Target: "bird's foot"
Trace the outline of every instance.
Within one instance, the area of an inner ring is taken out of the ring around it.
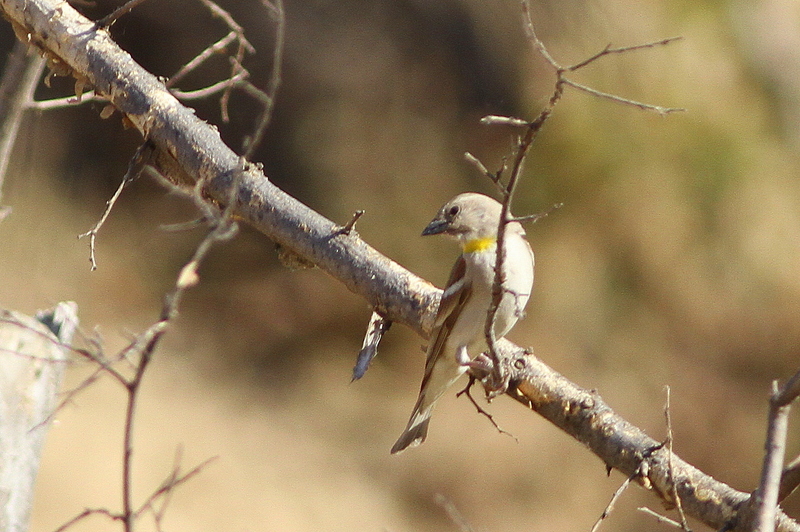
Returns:
[[[502,371],[502,366],[496,367],[491,357],[484,352],[465,364],[473,376],[482,382],[488,399],[492,399],[497,396],[503,394],[508,388],[510,377],[506,372]]]

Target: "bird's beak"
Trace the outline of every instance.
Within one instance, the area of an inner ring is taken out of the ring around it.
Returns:
[[[441,219],[437,218],[432,221],[429,224],[422,232],[422,236],[427,236],[431,235],[440,234],[444,232],[448,229],[449,225],[448,221]]]

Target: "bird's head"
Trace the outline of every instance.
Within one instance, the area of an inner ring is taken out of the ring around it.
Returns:
[[[445,234],[458,240],[465,252],[480,251],[487,248],[496,242],[497,230],[501,212],[501,204],[488,196],[476,193],[462,193],[445,204],[439,211],[436,216],[422,232],[423,236],[438,234]]]

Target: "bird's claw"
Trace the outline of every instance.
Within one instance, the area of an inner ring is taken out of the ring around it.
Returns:
[[[496,368],[493,360],[487,354],[483,353],[467,363],[470,373],[482,382],[488,399],[492,399],[497,396],[505,393],[508,388],[510,377],[506,372],[502,371],[502,366]]]

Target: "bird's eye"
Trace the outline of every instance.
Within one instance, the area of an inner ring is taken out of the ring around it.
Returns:
[[[453,216],[457,215],[460,209],[459,210],[459,206],[455,205],[449,209],[449,213],[452,217]]]

